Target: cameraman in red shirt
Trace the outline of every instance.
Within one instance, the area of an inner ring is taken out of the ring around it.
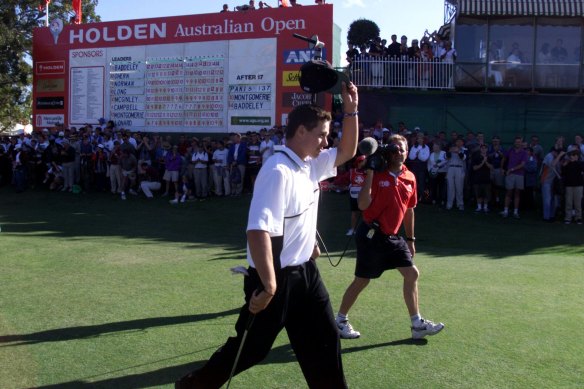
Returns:
[[[436,334],[444,328],[444,324],[424,319],[419,312],[417,283],[419,272],[413,261],[415,253],[414,219],[414,208],[417,203],[415,176],[404,164],[408,156],[408,142],[402,135],[392,135],[388,144],[381,147],[369,158],[366,165],[367,173],[364,186],[359,194],[358,201],[359,208],[363,211],[363,221],[356,230],[357,259],[354,279],[345,292],[336,320],[341,337],[347,339],[359,338],[360,333],[352,328],[348,320],[348,312],[371,279],[379,278],[385,270],[396,269],[403,275],[403,295],[412,323],[411,330],[413,340]],[[406,238],[397,235],[403,222]]]

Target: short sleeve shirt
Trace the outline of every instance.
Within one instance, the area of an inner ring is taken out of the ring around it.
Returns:
[[[201,161],[195,163],[194,168],[200,169],[208,167],[207,166],[208,160],[208,156],[207,152],[203,151],[197,151],[199,152],[195,152],[192,156],[192,161]]]
[[[227,160],[228,150],[224,148],[223,150],[218,149],[214,151],[212,159],[214,160],[218,160],[221,162],[217,162],[216,161],[215,166],[222,167],[226,167],[227,165]]]
[[[512,148],[507,151],[506,156],[508,160],[507,169],[511,169],[519,165],[528,161],[528,154],[526,150],[522,149],[518,150]],[[523,175],[525,174],[525,170],[522,168],[515,170],[510,174]]]
[[[280,258],[281,268],[299,265],[309,260],[315,244],[319,194],[319,182],[336,175],[335,161],[337,154],[337,148],[323,150],[317,158],[300,159],[291,149],[284,147],[281,151],[274,154],[261,169],[255,181],[254,191],[250,207],[247,230],[259,230],[268,232],[271,237],[283,236],[283,246]],[[250,266],[255,267],[248,246],[247,259]]]
[[[371,190],[372,201],[369,207],[363,211],[363,220],[367,223],[378,222],[383,233],[389,235],[393,235],[397,234],[402,223],[406,210],[415,207],[417,203],[415,175],[404,166],[401,173],[396,176],[387,171],[375,173],[373,179]]]

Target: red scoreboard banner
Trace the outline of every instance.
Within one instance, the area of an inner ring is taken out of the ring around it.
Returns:
[[[310,97],[299,88],[299,70],[301,65],[311,59],[314,53],[305,42],[293,37],[294,33],[310,37],[316,35],[327,44],[322,55],[331,62],[333,37],[333,5],[320,5],[288,8],[280,8],[99,23],[63,25],[61,20],[53,20],[49,27],[36,28],[33,35],[34,80],[33,85],[33,112],[35,129],[62,123],[67,126],[97,124],[100,119],[113,120],[117,126],[137,131],[178,132],[209,132],[246,131],[285,123],[287,114],[294,106],[310,102]],[[331,104],[330,96],[326,96],[325,104]]]

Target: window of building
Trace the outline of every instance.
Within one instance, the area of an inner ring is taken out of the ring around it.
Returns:
[[[496,87],[526,89],[530,89],[532,85],[532,72],[534,60],[533,46],[534,38],[533,18],[526,17],[522,18],[507,18],[493,19],[490,24],[489,29],[489,47],[487,51],[488,72],[489,86]]]
[[[557,89],[576,89],[578,85],[580,66],[580,57],[581,39],[582,33],[580,20],[573,18],[542,18],[537,19],[536,45],[537,49],[535,75],[536,88]]]
[[[455,45],[458,55],[457,62],[486,63],[487,46],[487,24],[485,19],[467,18],[461,18],[457,20],[456,33],[456,38]]]
[[[486,19],[473,18],[469,17],[462,17],[457,20],[455,42],[455,47],[457,51],[457,55],[456,86],[461,88],[482,89],[484,88],[486,74],[484,65],[487,59],[487,33],[488,31]]]

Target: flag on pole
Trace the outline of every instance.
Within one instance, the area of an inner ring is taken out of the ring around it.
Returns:
[[[46,15],[45,20],[45,26],[48,27],[49,25],[49,5],[51,1],[52,0],[44,0],[44,7]],[[42,11],[43,9],[43,1],[41,1],[39,5],[39,11]]]
[[[77,24],[81,24],[82,12],[82,1],[80,0],[73,0],[72,2],[73,8],[74,13],[75,11],[75,19],[74,23]]]
[[[43,9],[47,8],[51,0],[40,0],[39,3],[38,7],[39,11],[43,12]]]

